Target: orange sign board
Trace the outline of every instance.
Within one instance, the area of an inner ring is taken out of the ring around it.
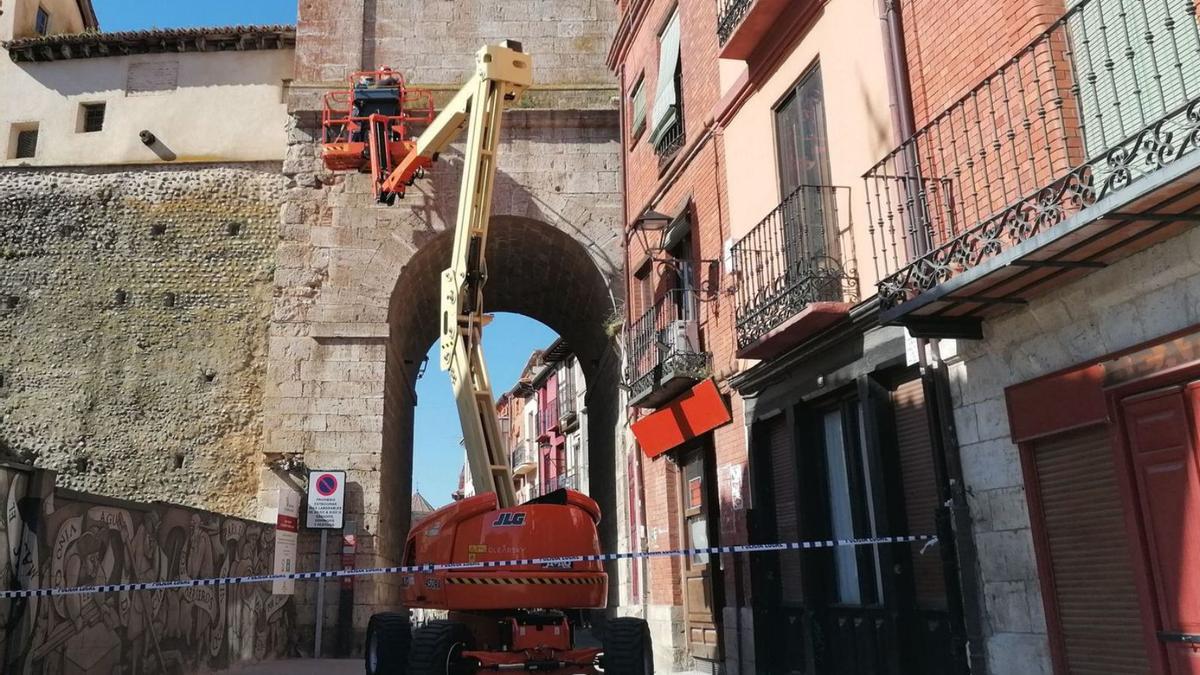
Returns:
[[[731,415],[713,380],[707,379],[693,387],[667,406],[635,422],[631,427],[636,439],[648,457],[653,458],[730,421]]]

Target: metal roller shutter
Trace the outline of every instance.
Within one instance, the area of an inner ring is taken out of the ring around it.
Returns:
[[[1099,675],[1142,674],[1150,672],[1141,626],[1141,621],[1123,515],[1107,426],[1098,426],[1035,442],[1033,448],[1042,510],[1068,671],[1074,675]]]
[[[903,486],[906,520],[911,534],[936,534],[935,514],[938,504],[938,496],[932,446],[924,400],[922,380],[915,380],[896,387],[892,397]],[[941,560],[934,549],[920,555],[922,544],[912,544],[912,553],[915,593],[918,606],[922,609],[942,610],[947,607],[946,593]]]
[[[779,541],[786,542],[799,541],[798,495],[799,489],[796,473],[795,448],[791,431],[788,427],[788,415],[778,415],[763,422],[772,464],[772,488],[775,506],[776,533]],[[798,604],[803,601],[801,578],[801,553],[797,551],[780,552],[781,599],[784,603]]]

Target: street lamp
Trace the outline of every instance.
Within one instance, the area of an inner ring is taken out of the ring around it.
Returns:
[[[669,225],[675,219],[649,208],[635,220],[634,224],[636,233],[646,255],[652,259],[657,258],[658,254],[664,251],[663,242]],[[657,233],[657,241],[651,246],[650,235],[653,231]]]

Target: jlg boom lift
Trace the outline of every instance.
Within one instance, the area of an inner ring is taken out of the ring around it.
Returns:
[[[350,90],[325,97],[323,160],[330,170],[370,172],[377,201],[391,205],[466,128],[466,142],[451,264],[441,277],[440,367],[450,372],[473,481],[479,494],[438,510],[412,530],[406,542],[403,564],[411,566],[598,554],[599,507],[591,498],[565,488],[518,505],[507,452],[502,443],[481,346],[482,328],[489,322],[483,311],[483,288],[487,278],[485,255],[502,115],[532,83],[531,60],[516,42],[484,46],[477,54],[474,75],[434,118],[431,94],[407,87],[401,75],[388,69],[352,75]],[[606,607],[607,577],[599,562],[444,570],[407,575],[401,580],[407,607],[448,610],[449,620],[431,622],[412,631],[406,614],[388,613],[372,616],[367,630],[366,665],[368,675],[499,672],[652,674],[653,670],[649,631],[643,620],[624,618],[608,622],[603,648],[576,647],[574,629],[562,610]],[[428,125],[416,139],[405,137],[414,124]]]

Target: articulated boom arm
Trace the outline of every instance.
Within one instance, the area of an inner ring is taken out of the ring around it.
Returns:
[[[484,260],[503,109],[517,102],[532,80],[530,57],[520,51],[520,44],[506,42],[500,45],[487,45],[477,53],[475,74],[420,136],[409,153],[382,185],[385,192],[400,192],[416,171],[432,162],[465,127],[467,135],[451,265],[442,273],[440,366],[449,372],[455,395],[473,482],[478,493],[495,492],[500,509],[517,505],[511,468],[501,436],[481,347],[482,328],[488,321],[483,312],[483,288],[487,275]]]

